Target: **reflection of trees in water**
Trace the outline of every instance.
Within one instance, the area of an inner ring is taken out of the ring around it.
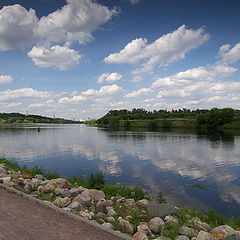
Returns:
[[[239,136],[239,132],[227,130],[223,130],[225,131],[199,131],[197,132],[198,136],[198,139],[200,139],[204,138],[208,140],[213,144],[210,145],[214,148],[217,147],[221,144],[228,148],[234,148],[235,146],[235,136]]]
[[[220,131],[212,130],[214,131],[209,130],[189,129],[185,129],[178,128],[174,129],[168,129],[170,130],[163,129],[159,131],[155,132],[146,132],[134,130],[135,131],[111,131],[104,129],[100,129],[108,134],[105,134],[109,140],[119,141],[123,142],[134,141],[141,143],[145,142],[147,138],[152,138],[158,140],[166,140],[169,136],[173,140],[178,140],[187,141],[191,139],[196,136],[198,140],[202,140],[206,139],[210,141],[211,145],[213,148],[217,147],[221,144],[228,148],[234,148],[235,144],[235,137],[240,135],[240,131],[234,130],[224,130]],[[171,135],[166,134],[171,132]]]

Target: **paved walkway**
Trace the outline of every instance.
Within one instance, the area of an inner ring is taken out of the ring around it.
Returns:
[[[60,212],[57,212],[52,209],[49,209],[31,200],[29,200],[20,196],[0,188],[0,240],[111,240],[121,240],[122,238],[112,235],[86,223],[76,220],[69,216]]]

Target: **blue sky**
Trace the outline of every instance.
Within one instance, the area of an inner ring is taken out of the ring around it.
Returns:
[[[58,117],[81,119],[94,118],[99,118],[112,109],[121,109],[144,108],[148,110],[189,108],[190,109],[220,107],[240,108],[240,83],[239,79],[240,57],[240,2],[236,0],[195,0],[100,0],[96,1],[90,0],[1,0],[0,5],[0,112],[17,112],[50,116],[54,113]]]

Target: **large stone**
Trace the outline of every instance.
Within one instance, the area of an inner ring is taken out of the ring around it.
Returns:
[[[227,234],[225,232],[217,230],[213,230],[215,231],[211,231],[211,235],[213,238],[213,240],[222,240]]]
[[[139,240],[148,240],[148,237],[144,232],[140,231],[138,232],[136,232],[133,236],[134,239]]]
[[[98,212],[96,215],[97,218],[105,218],[106,216],[106,214],[102,212]]]
[[[190,238],[195,237],[197,237],[198,233],[198,231],[192,228],[190,228],[186,226],[183,226],[179,228],[179,234],[187,236]]]
[[[197,240],[213,240],[213,238],[210,233],[206,232],[201,230],[198,234],[197,236]]]
[[[105,198],[105,193],[103,191],[92,189],[87,189],[85,190],[80,194],[89,195],[93,200],[98,201],[103,198]]]
[[[69,209],[74,210],[79,210],[81,206],[81,204],[79,202],[75,201],[71,203],[68,207]]]
[[[42,181],[36,178],[33,178],[31,181],[33,185],[33,188],[35,189],[39,188],[37,187],[40,186],[41,182]]]
[[[149,221],[149,227],[154,234],[156,234],[160,233],[161,230],[160,227],[165,225],[164,221],[159,217],[156,217],[152,219]]]
[[[81,193],[81,191],[79,191],[79,188],[72,188],[69,190],[71,194],[71,198],[73,198],[77,196],[77,195]]]
[[[145,224],[141,224],[137,226],[137,228],[138,232],[142,232],[146,234],[147,236],[151,236],[152,234],[152,233],[149,227],[147,227],[149,226]]]
[[[129,233],[129,234],[133,235],[134,231],[132,224],[125,220],[121,217],[119,217],[118,220],[121,228],[123,232]]]
[[[143,199],[138,201],[137,202],[136,204],[137,206],[146,207],[147,204],[148,206],[149,202],[147,199]]]
[[[94,215],[94,213],[90,212],[87,210],[83,211],[81,211],[80,210],[79,215],[83,217],[91,220]]]
[[[88,189],[81,186],[78,187],[78,192],[81,193],[85,190],[86,190]]]
[[[16,183],[9,181],[11,182],[7,182],[3,185],[10,187],[15,187],[16,185]]]
[[[107,213],[108,216],[113,217],[117,215],[116,211],[114,209],[110,209]]]
[[[170,216],[166,216],[164,219],[165,223],[168,224],[172,225],[177,224],[179,223],[178,219],[176,217]]]
[[[82,206],[87,207],[91,207],[92,203],[92,198],[88,195],[86,195],[80,194],[76,196],[73,200],[73,202],[75,201],[79,202]]]
[[[132,207],[136,205],[136,203],[134,199],[126,199],[125,203],[123,204],[128,207]]]
[[[62,194],[64,190],[65,189],[57,188],[55,190],[54,188],[54,193],[57,195],[62,195]]]
[[[52,203],[59,207],[62,207],[60,208],[66,207],[71,203],[71,199],[67,197],[63,198],[59,197]]]
[[[148,204],[147,206],[146,204],[147,212],[151,217],[158,217],[163,218],[168,215],[174,215],[179,216],[179,213],[176,207],[172,205],[168,204]]]
[[[3,167],[0,167],[0,176],[2,174],[3,175],[7,174],[6,168],[5,170]]]
[[[214,230],[213,228],[211,232],[218,231],[224,232],[226,235],[227,236],[228,235],[235,234],[235,230],[231,227],[227,225],[221,225],[217,227],[214,228]]]
[[[61,195],[63,197],[67,197],[71,198],[72,196],[71,192],[67,189],[64,189]]]
[[[115,217],[107,217],[106,220],[111,223],[113,223],[117,221],[113,218]]]
[[[34,178],[33,175],[32,175],[28,173],[23,173],[22,176],[24,179],[33,179]]]
[[[194,229],[195,228],[205,231],[206,232],[212,231],[211,230],[210,224],[209,226],[207,223],[203,222],[197,217],[194,218],[190,221],[193,222]]]
[[[35,178],[36,178],[43,181],[44,179],[43,175],[37,174],[36,173]]]
[[[113,231],[114,228],[112,224],[110,223],[103,223],[102,226],[108,229],[112,229]]]
[[[70,186],[69,182],[66,179],[60,178],[51,180],[48,182],[47,183],[44,187],[43,190],[43,192],[47,192],[46,193],[54,191],[54,189],[58,188],[63,189],[69,188]]]
[[[24,188],[25,192],[30,193],[32,190],[33,192],[34,187],[34,184],[32,184],[28,182],[28,183],[25,184]]]
[[[171,238],[163,237],[165,236],[160,236],[160,237],[153,239],[156,240],[173,240]]]
[[[6,183],[11,181],[11,177],[5,177],[1,178],[3,182],[3,184],[7,184]]]
[[[190,240],[190,238],[184,235],[180,235],[176,237],[175,240]]]
[[[96,205],[96,213],[101,212],[107,213],[106,208],[109,207],[113,206],[113,202],[110,200],[106,200],[104,201],[99,201]]]
[[[240,240],[240,235],[238,234],[233,234],[229,235],[222,239],[225,240]]]

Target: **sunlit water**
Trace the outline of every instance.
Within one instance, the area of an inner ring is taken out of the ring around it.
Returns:
[[[206,211],[210,208],[214,208],[220,213],[240,215],[240,136],[229,134],[220,135],[201,135],[180,130],[173,132],[147,132],[113,131],[79,125],[45,125],[38,134],[36,127],[14,128],[0,128],[0,157],[16,161],[21,165],[26,165],[30,167],[38,166],[49,172],[56,172],[65,177],[80,175],[86,176],[90,173],[100,170],[105,174],[107,180],[131,186],[137,185],[143,188],[154,197],[161,191],[168,202],[179,206],[183,205],[194,207],[200,210]]]

